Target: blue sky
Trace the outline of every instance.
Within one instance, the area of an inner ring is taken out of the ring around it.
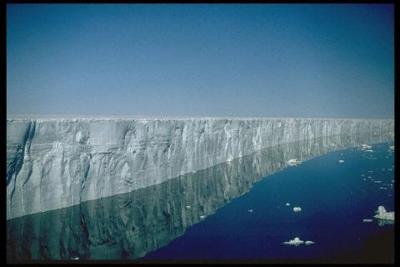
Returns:
[[[238,116],[394,118],[394,54],[393,5],[349,4],[300,5],[286,4],[220,4],[216,5],[142,4],[8,4],[7,10],[7,114],[56,114],[174,116]]]

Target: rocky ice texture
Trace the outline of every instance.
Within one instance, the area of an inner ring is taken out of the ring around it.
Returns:
[[[218,119],[208,118],[204,119],[46,119],[25,120],[21,119],[7,120],[7,219],[21,216],[75,205],[82,202],[110,196],[157,184],[180,175],[200,170],[253,153],[264,148],[301,140],[308,140],[319,137],[338,136],[342,139],[360,144],[369,138],[376,137],[381,141],[394,140],[394,120],[317,119]]]
[[[127,193],[91,201],[87,201],[75,206],[17,218],[7,221],[7,259],[11,261],[38,259],[111,259],[115,260],[140,258],[150,252],[162,247],[183,234],[187,228],[214,213],[233,199],[249,192],[254,183],[264,177],[291,166],[287,163],[292,157],[304,161],[337,150],[362,144],[353,139],[331,136],[282,144],[264,149],[250,155],[219,164],[209,168],[168,180],[163,183],[143,188]],[[372,137],[364,141],[370,143],[379,142],[380,138]]]

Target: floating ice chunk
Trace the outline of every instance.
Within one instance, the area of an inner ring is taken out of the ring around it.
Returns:
[[[366,178],[363,178],[363,181],[366,181]]]
[[[253,209],[249,209],[248,212],[252,213],[253,211]]]
[[[395,147],[394,146],[394,145],[390,146],[389,149],[393,151]]]
[[[287,203],[284,205],[289,206],[290,206],[290,203]]]
[[[291,166],[295,166],[301,163],[302,162],[296,159],[290,159],[287,163]]]
[[[363,177],[366,175],[362,174],[360,175]]]
[[[302,209],[301,207],[293,207],[293,211],[295,212],[299,212],[303,210]]]
[[[381,187],[378,189],[383,190],[387,190],[387,187]]]
[[[200,219],[204,219],[205,217],[205,215],[200,215]]]
[[[283,244],[295,246],[298,246],[304,243],[305,242],[298,237],[295,237],[294,239],[287,241],[283,242]]]
[[[363,219],[363,222],[372,222],[374,220],[367,218],[369,219]]]
[[[371,149],[373,147],[366,144],[362,144],[361,146],[363,150],[367,149]]]
[[[374,183],[381,183],[383,182],[379,180],[375,180],[377,181],[374,181]]]
[[[315,244],[315,242],[308,240],[309,241],[305,241],[305,245],[310,245]]]
[[[366,152],[375,152],[371,149],[367,149],[367,150],[364,151]]]
[[[387,212],[383,205],[379,206],[377,211],[375,213],[377,214],[373,217],[381,220],[385,220],[394,221],[394,212]]]
[[[344,163],[344,160],[340,160],[337,162],[341,163]]]
[[[191,206],[190,205],[186,205],[186,209],[191,209]]]
[[[369,170],[368,172],[373,173],[374,171],[373,170]]]
[[[79,260],[79,257],[77,256],[72,256],[72,258],[70,259],[75,260]]]

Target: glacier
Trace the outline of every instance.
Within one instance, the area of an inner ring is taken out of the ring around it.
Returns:
[[[85,118],[65,118],[21,119],[7,119],[7,220],[18,217],[77,205],[83,202],[130,192],[139,189],[162,183],[170,179],[205,169],[246,156],[269,147],[305,140],[315,140],[322,137],[339,137],[339,143],[346,143],[353,146],[394,140],[394,121],[389,119],[326,119],[304,118],[183,118],[171,119]],[[332,142],[328,144],[335,148],[336,144]],[[295,157],[302,159],[301,155]]]
[[[161,183],[120,194],[95,200],[85,201],[75,206],[14,218],[7,221],[7,259],[14,261],[60,259],[65,260],[78,258],[83,259],[134,259],[141,258],[150,252],[165,246],[178,237],[183,235],[188,228],[216,212],[234,199],[249,192],[255,183],[268,176],[289,167],[289,159],[296,158],[303,162],[330,152],[359,145],[363,142],[373,143],[382,141],[381,137],[372,135],[363,140],[338,136],[326,136],[275,145],[242,157],[174,178]]]

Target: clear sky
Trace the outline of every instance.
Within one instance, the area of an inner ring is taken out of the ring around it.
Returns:
[[[350,4],[297,5],[289,4],[220,4],[216,5],[174,4],[34,4],[8,4],[7,10],[7,114],[48,114],[182,116],[238,116],[394,118],[394,10],[392,5]]]

